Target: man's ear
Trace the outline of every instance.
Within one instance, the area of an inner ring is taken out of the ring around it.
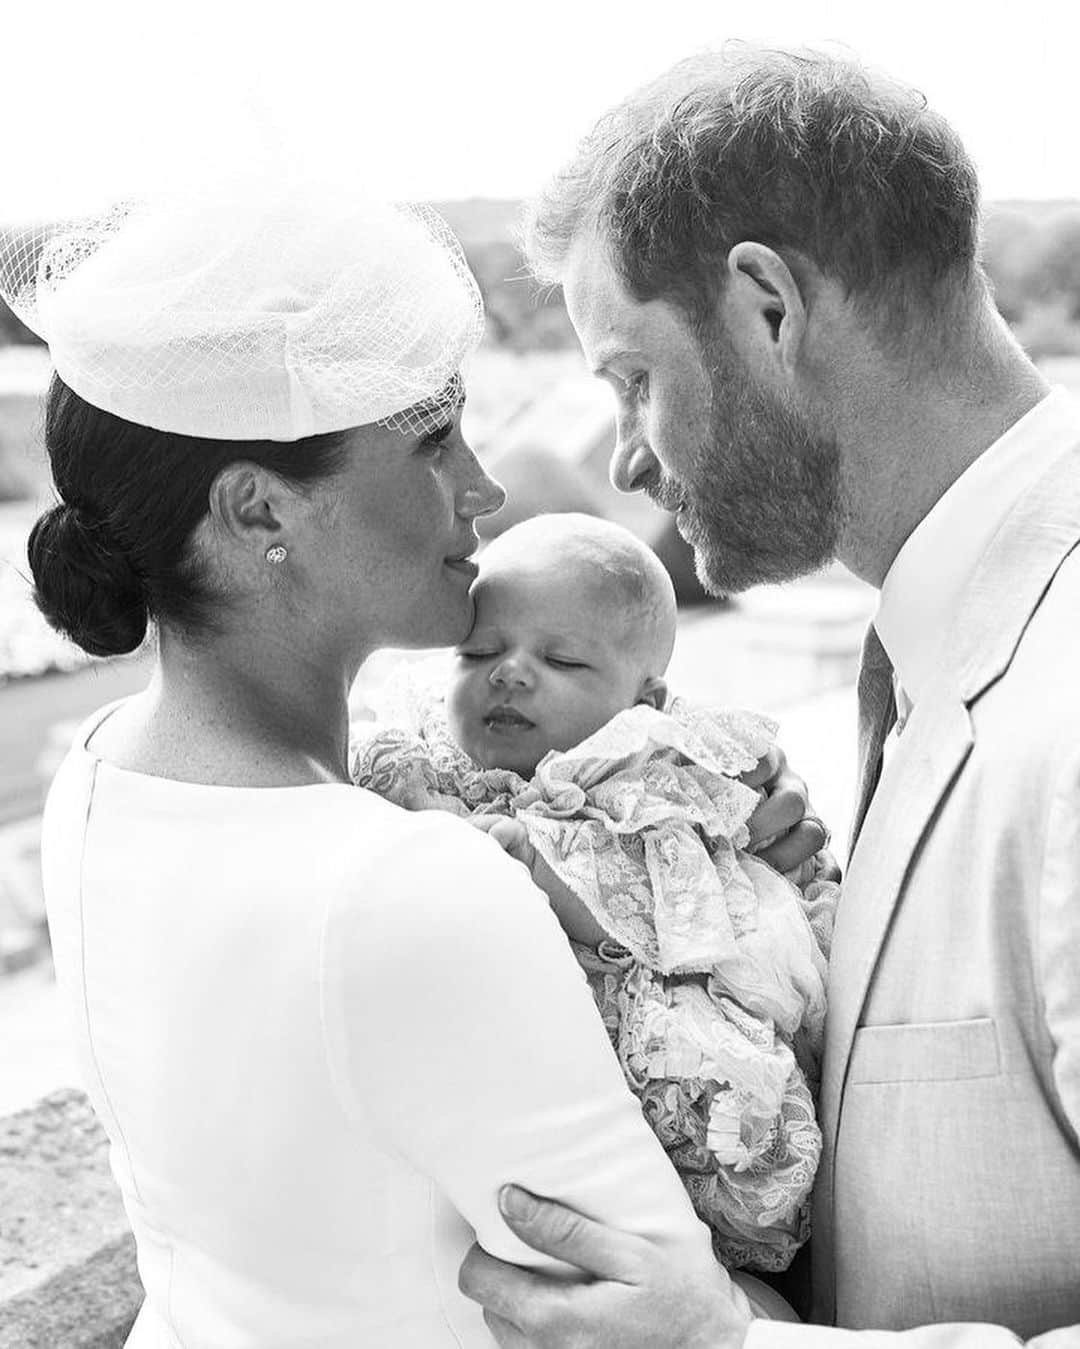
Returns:
[[[667,701],[668,687],[665,680],[659,677],[650,676],[644,682],[638,696],[637,705],[646,704],[658,711],[662,711]]]
[[[254,546],[261,551],[281,540],[288,511],[288,490],[277,476],[250,462],[236,461],[223,468],[212,482],[209,494],[210,515],[218,527],[230,538],[246,547]]]
[[[776,251],[756,242],[743,241],[733,246],[728,255],[726,282],[720,303],[727,331],[748,359],[763,373],[770,364],[788,379],[794,374],[808,323],[804,281]]]

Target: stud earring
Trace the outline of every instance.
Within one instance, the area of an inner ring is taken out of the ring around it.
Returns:
[[[275,545],[267,549],[265,556],[268,563],[275,565],[279,564],[285,560],[287,556],[287,549],[281,545]]]

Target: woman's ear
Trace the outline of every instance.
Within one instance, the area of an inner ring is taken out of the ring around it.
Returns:
[[[652,676],[646,678],[638,695],[637,705],[646,704],[658,711],[662,711],[667,701],[668,689],[666,682],[663,678]]]
[[[234,461],[221,470],[212,482],[209,495],[210,517],[226,535],[242,545],[256,547],[261,551],[281,540],[288,512],[288,491],[279,478],[255,464],[244,461]]]
[[[789,380],[794,373],[807,327],[807,311],[804,283],[784,258],[774,250],[756,242],[744,241],[733,246],[727,257],[727,274],[721,304],[727,331],[746,357],[763,375],[770,364]]]

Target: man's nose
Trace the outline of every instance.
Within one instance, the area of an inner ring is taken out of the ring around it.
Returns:
[[[494,667],[490,673],[489,680],[494,686],[527,688],[531,681],[530,675],[526,663],[516,656],[504,656]]]
[[[613,486],[620,492],[629,493],[642,491],[659,466],[646,440],[639,435],[628,435],[619,427],[616,445],[610,461],[609,474]]]

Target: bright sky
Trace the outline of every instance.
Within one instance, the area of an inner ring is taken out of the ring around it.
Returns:
[[[1067,27],[1068,0],[1033,0],[1005,7],[965,0],[777,0],[741,6],[718,0],[441,0],[215,0],[6,0],[0,26],[4,130],[0,145],[0,221],[46,216],[166,181],[185,180],[237,160],[290,158],[332,170],[365,168],[386,192],[403,197],[517,196],[530,194],[608,104],[682,55],[736,37],[794,44],[839,45],[921,88],[962,134],[980,169],[986,197],[1080,198],[1077,47]]]

